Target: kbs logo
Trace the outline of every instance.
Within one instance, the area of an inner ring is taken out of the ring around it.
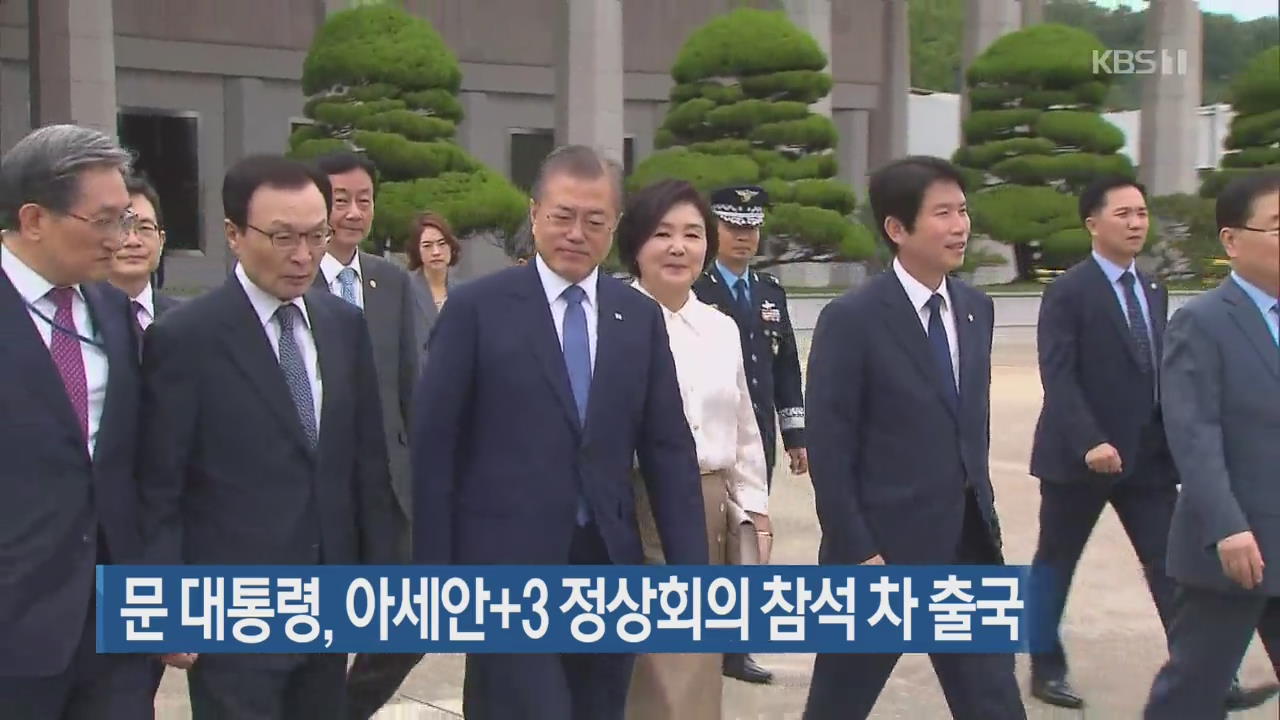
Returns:
[[[1162,50],[1109,50],[1092,52],[1092,74],[1127,75],[1186,75],[1189,69],[1188,53],[1185,49],[1173,50],[1166,49]]]

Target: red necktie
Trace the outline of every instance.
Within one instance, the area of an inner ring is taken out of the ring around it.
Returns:
[[[88,406],[86,374],[83,355],[72,309],[75,290],[69,287],[59,287],[51,290],[48,295],[55,305],[54,325],[51,329],[50,352],[61,377],[83,436],[88,437]]]

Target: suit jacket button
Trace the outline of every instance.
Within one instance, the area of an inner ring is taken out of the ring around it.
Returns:
[[[91,538],[89,534],[84,534],[82,537],[82,542],[83,542],[87,544],[91,542]]]

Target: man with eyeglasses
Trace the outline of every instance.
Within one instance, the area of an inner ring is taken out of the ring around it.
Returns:
[[[1169,659],[1154,681],[1145,718],[1224,718],[1231,680],[1256,630],[1274,667],[1280,667],[1280,569],[1268,565],[1280,558],[1280,441],[1280,255],[1280,173],[1260,171],[1232,180],[1216,198],[1216,216],[1220,240],[1233,268],[1231,274],[1218,287],[1194,298],[1170,318],[1161,369],[1165,428],[1182,483],[1169,534],[1168,572],[1177,584],[1173,619],[1168,631]]]
[[[154,187],[141,175],[131,175],[124,180],[131,200],[132,226],[124,236],[120,249],[113,255],[109,277],[110,283],[127,294],[131,300],[131,308],[139,344],[145,330],[158,317],[179,304],[178,300],[153,288],[152,278],[159,264],[165,240],[159,199]]]
[[[143,536],[149,561],[167,564],[389,564],[397,562],[394,508],[371,341],[359,309],[311,284],[332,233],[328,223],[331,192],[328,177],[309,166],[277,156],[253,156],[240,161],[227,171],[222,190],[227,243],[240,262],[226,284],[167,313],[148,329],[144,340],[140,459]],[[187,669],[194,720],[221,718],[296,717],[339,720],[345,703],[346,654],[199,656],[182,652],[165,657],[170,665]]]
[[[152,715],[149,659],[141,656],[95,654],[94,564],[135,563],[141,560],[135,464],[139,377],[126,295],[104,283],[111,261],[132,221],[124,179],[130,157],[114,140],[92,129],[56,124],[31,132],[0,159],[0,373],[0,563],[0,718],[7,720],[132,719]]]
[[[598,269],[610,248],[622,201],[619,169],[588,147],[566,146],[548,155],[535,182],[529,214],[536,252],[532,262],[471,281],[452,292],[433,329],[427,362],[415,393],[411,446],[414,479],[414,560],[421,564],[603,565],[643,563],[632,478],[636,458],[646,481],[665,555],[670,564],[706,564],[708,555],[699,468],[660,308],[652,300]],[[535,720],[622,720],[633,655],[530,655],[474,654],[467,656],[463,708],[466,717]]]

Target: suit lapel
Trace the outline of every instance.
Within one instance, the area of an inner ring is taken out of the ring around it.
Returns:
[[[933,388],[939,399],[955,417],[956,408],[939,382],[938,374],[932,363],[932,353],[921,321],[906,292],[893,271],[887,271],[882,280],[881,300],[887,309],[883,317],[890,332],[911,360],[924,381]]]
[[[342,339],[336,324],[321,303],[316,301],[313,290],[304,300],[307,308],[317,353],[320,377],[322,382],[327,378],[337,378],[350,377],[351,371],[343,373],[341,368],[336,366]],[[337,427],[336,420],[330,416],[336,409],[337,395],[341,387],[340,383],[331,382],[322,394],[320,413],[320,424],[316,451],[325,440],[325,429]]]
[[[1138,367],[1143,367],[1124,312],[1117,299],[1115,291],[1105,272],[1092,256],[1088,261],[1093,269],[1094,290],[1091,294],[1095,297],[1095,301],[1103,304],[1104,313],[1109,317],[1120,336],[1122,344],[1127,348],[1129,356]]]
[[[10,381],[14,378],[22,378],[22,383],[54,414],[62,427],[76,438],[81,438],[81,431],[66,391],[48,348],[32,321],[25,302],[4,272],[0,270],[0,353],[8,353],[13,359]]]
[[[389,332],[394,333],[398,331],[398,323],[391,323],[387,320],[399,317],[398,309],[392,305],[393,298],[384,293],[388,282],[381,275],[381,268],[377,263],[368,261],[365,256],[361,258],[361,276],[365,319],[376,346],[385,345],[392,346],[395,342],[387,343],[382,334]]]
[[[586,433],[592,429],[592,419],[597,413],[610,411],[603,396],[604,388],[614,387],[618,371],[626,367],[625,345],[617,340],[624,329],[625,318],[620,311],[620,293],[629,291],[624,284],[607,281],[602,272],[597,277],[597,290],[598,318],[596,356],[592,375],[591,390],[588,401]]]
[[[121,414],[127,411],[119,395],[124,391],[130,375],[129,368],[131,364],[136,366],[138,356],[132,323],[117,313],[108,312],[108,302],[102,295],[102,288],[94,286],[83,286],[87,306],[93,322],[104,345],[108,364],[108,381],[95,449],[95,457],[106,457],[110,454],[104,451],[117,436],[113,429],[122,426]]]
[[[983,337],[977,319],[976,308],[965,288],[948,279],[948,288],[952,303],[957,336],[959,364],[959,395],[961,403],[976,397],[978,377],[974,372],[980,367],[978,360],[982,355]]]
[[[256,389],[270,409],[285,426],[296,443],[305,449],[310,449],[303,432],[302,426],[278,360],[258,316],[235,275],[232,276],[220,291],[226,294],[223,337],[232,360]]]
[[[1280,379],[1280,349],[1273,340],[1266,322],[1255,303],[1235,281],[1229,277],[1221,285],[1223,299],[1231,306],[1229,312],[1239,331],[1245,335],[1249,343],[1258,353],[1263,363],[1277,379]]]
[[[1140,273],[1138,279],[1142,284],[1149,311],[1151,327],[1150,329],[1154,344],[1155,367],[1158,368],[1163,354],[1163,336],[1167,321],[1167,293],[1162,291],[1159,285]]]
[[[568,421],[575,431],[581,430],[576,403],[573,397],[563,353],[550,308],[535,262],[525,266],[519,286],[513,289],[518,299],[514,313],[519,319],[518,327],[524,328],[531,348],[562,407]]]

